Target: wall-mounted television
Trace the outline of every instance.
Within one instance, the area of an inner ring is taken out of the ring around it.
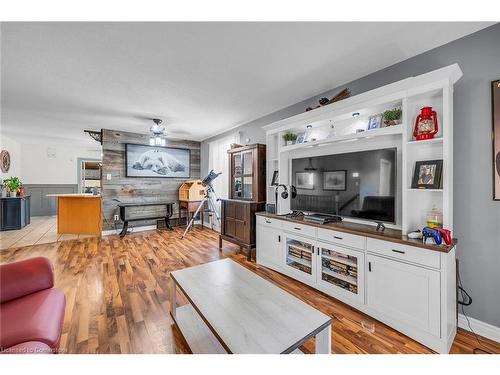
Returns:
[[[311,213],[319,213],[336,215],[363,220],[391,223],[396,223],[396,205],[397,185],[396,170],[397,152],[396,148],[383,149],[292,159],[292,183],[297,189],[297,197],[291,200],[291,209]]]

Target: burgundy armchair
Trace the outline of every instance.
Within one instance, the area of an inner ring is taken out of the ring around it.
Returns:
[[[65,297],[61,289],[53,288],[54,282],[54,276],[51,262],[46,258],[38,257],[22,261],[0,265],[0,353],[18,354],[57,353],[59,349],[59,345],[64,317],[65,303]]]

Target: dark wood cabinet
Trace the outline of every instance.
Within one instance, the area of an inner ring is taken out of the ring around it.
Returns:
[[[21,229],[30,223],[30,196],[26,196],[24,197],[0,198],[0,231]]]
[[[221,200],[221,234],[219,240],[219,247],[222,248],[222,240],[230,241],[247,250],[247,258],[251,259],[251,249],[255,248],[256,239],[255,232],[256,218],[254,213],[265,210],[265,202],[255,202],[239,200],[229,200]]]
[[[219,240],[219,248],[222,248],[222,240],[226,240],[236,244],[247,250],[247,256],[250,261],[251,257],[251,251],[255,246],[256,242],[255,235],[255,213],[265,209],[266,180],[266,146],[262,144],[254,144],[228,150],[229,162],[229,199],[221,200],[221,234]]]

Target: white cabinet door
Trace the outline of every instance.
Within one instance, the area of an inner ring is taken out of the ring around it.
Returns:
[[[285,232],[283,232],[283,272],[291,277],[295,278],[310,285],[315,284],[316,280],[316,268],[315,245],[315,240],[308,238]]]
[[[318,285],[324,288],[327,293],[335,297],[343,296],[356,301],[362,304],[364,303],[364,269],[365,261],[363,252],[350,249],[337,245],[321,242],[317,242],[317,281]]]
[[[390,321],[397,321],[407,326],[426,331],[440,337],[440,272],[373,255],[368,253],[367,260],[368,269],[366,273],[367,277],[367,303],[369,307],[384,315]]]
[[[283,251],[281,243],[282,231],[274,228],[261,225],[256,225],[256,259],[257,263],[275,269],[280,268],[282,264],[282,251]]]

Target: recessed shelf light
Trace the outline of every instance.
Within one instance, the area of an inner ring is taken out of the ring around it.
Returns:
[[[353,114],[352,112],[352,117],[356,117],[360,116],[360,113],[358,112],[354,112]]]

